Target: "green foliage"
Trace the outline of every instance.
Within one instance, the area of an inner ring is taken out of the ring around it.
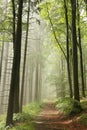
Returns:
[[[9,130],[7,129],[12,130],[34,130],[34,123],[32,123],[32,119],[35,118],[35,117],[41,109],[42,107],[42,103],[32,103],[23,107],[23,113],[19,113],[15,114],[14,115],[13,119],[15,124],[17,124],[13,127],[11,126],[7,126],[5,129],[6,116],[2,116],[0,119],[0,130]]]
[[[13,120],[15,121],[13,122],[25,122],[27,120],[31,119],[31,118],[29,114],[30,113],[23,113],[25,112],[22,113],[14,114]]]
[[[87,127],[87,114],[85,113],[86,114],[82,114],[78,120],[79,123]]]
[[[26,122],[28,120],[29,121],[33,119],[38,113],[41,109],[42,106],[40,102],[40,104],[34,103],[32,103],[23,107],[23,112],[21,113],[14,114],[14,119],[13,117],[14,122]]]
[[[53,43],[55,43],[54,45],[56,45],[56,43],[58,44],[55,38],[54,33],[55,32],[56,37],[63,48],[65,52],[66,45],[65,42],[66,44],[65,38],[66,40],[66,34],[65,23],[65,19],[63,2],[59,0],[59,1],[54,0],[50,0],[48,1],[42,2],[40,5],[41,11],[40,13],[42,18],[45,19],[48,26],[48,28],[50,31],[51,39]],[[58,48],[58,45],[57,46]]]
[[[0,130],[5,130],[5,127],[6,115],[2,115],[0,118]]]
[[[34,124],[30,122],[25,122],[27,123],[22,123],[10,129],[11,130],[34,130]]]
[[[13,120],[16,122],[25,122],[27,120],[32,120],[38,113],[41,109],[42,108],[42,104],[40,103],[36,104],[38,103],[32,103],[23,107],[23,112],[21,113],[14,114],[14,116]]]
[[[62,99],[58,99],[56,102],[57,106],[56,104],[57,108],[58,108],[66,115],[74,115],[79,113],[83,110],[82,109],[80,102],[79,102],[76,100],[69,98],[60,98]]]
[[[29,113],[30,116],[35,117],[38,113],[39,112],[40,112],[43,105],[42,103],[31,103],[31,104],[24,106],[23,111],[25,113]]]
[[[81,103],[82,108],[84,111],[87,110],[87,100],[82,100]]]

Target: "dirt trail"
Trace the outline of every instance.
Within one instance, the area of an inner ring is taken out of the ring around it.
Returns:
[[[36,130],[87,130],[87,128],[86,128],[78,123],[77,124],[76,117],[70,118],[65,117],[59,110],[55,108],[55,103],[53,102],[48,102],[46,103],[45,104],[45,105],[43,109],[36,118],[35,122],[35,126]]]

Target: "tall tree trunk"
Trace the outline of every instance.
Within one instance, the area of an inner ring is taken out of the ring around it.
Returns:
[[[65,71],[65,65],[64,60],[61,56],[61,97],[65,97],[65,83],[64,82],[65,74],[64,69]]]
[[[85,91],[86,89],[86,63],[84,61],[84,68],[83,66],[84,74],[84,81]]]
[[[22,112],[22,110],[23,98],[24,84],[24,79],[25,73],[26,59],[27,50],[28,38],[29,25],[29,21],[30,9],[30,0],[28,0],[28,8],[27,21],[27,26],[26,35],[25,44],[24,57],[23,68],[22,77],[22,81],[21,92],[20,105],[20,112]]]
[[[23,101],[23,105],[28,104],[29,103],[28,98],[29,100],[29,67],[28,69],[29,66],[27,61],[26,63],[26,67],[25,78],[24,87],[25,85],[24,89],[24,93],[23,91],[24,96]]]
[[[40,62],[39,67],[39,102],[41,100],[41,96],[42,84],[42,67]]]
[[[0,82],[1,84],[1,80],[2,68],[3,59],[4,47],[4,39],[3,37],[2,48],[1,53],[0,66]]]
[[[53,34],[56,41],[58,43],[58,45],[60,48],[66,60],[67,63],[67,71],[68,71],[68,81],[69,81],[70,97],[73,97],[73,92],[72,92],[72,80],[71,80],[70,64],[69,64],[69,29],[68,29],[68,16],[67,16],[67,8],[66,8],[66,2],[64,1],[64,7],[65,7],[65,16],[66,16],[66,27],[67,27],[67,36],[66,36],[66,42],[67,44],[66,44],[66,47],[67,47],[67,57],[62,47],[60,44],[58,40],[54,29],[52,21],[49,15],[49,10],[48,10],[48,6],[46,6],[47,7],[48,18],[49,18],[50,24],[51,24],[52,30],[53,31]],[[48,5],[46,4],[46,5]]]
[[[82,86],[82,96],[85,97],[85,91],[84,80],[83,67],[83,55],[82,50],[81,39],[81,35],[80,22],[80,18],[79,5],[78,0],[77,1],[77,9],[78,13],[77,11],[78,14],[77,19],[78,17],[77,21],[78,19],[78,45],[80,53],[80,66],[81,72]]]
[[[13,46],[15,49],[15,37],[16,31],[15,33],[16,29],[15,25],[16,21],[16,17],[15,14],[16,16],[15,7],[15,1],[14,0],[10,0],[12,1],[12,5],[13,11],[12,9],[13,17]]]
[[[72,15],[72,37],[73,51],[73,78],[74,92],[74,99],[78,100],[79,101],[80,100],[79,93],[78,77],[78,58],[77,45],[77,41],[76,28],[76,0],[71,0]]]
[[[13,17],[13,49],[16,49],[15,48],[15,44],[16,46],[15,42],[16,34],[16,30],[15,26],[16,22],[16,15],[15,6],[15,2],[16,1],[12,0],[12,5],[13,11],[12,9]],[[17,110],[15,109],[19,109],[17,104],[19,104],[15,102],[17,102],[15,97],[18,95],[19,91],[17,91],[17,94],[15,91],[14,102],[14,112],[16,113]],[[14,50],[14,51],[15,51],[16,50]],[[16,107],[16,105],[17,105],[17,106]]]
[[[5,55],[5,59],[4,70],[4,74],[3,79],[2,88],[1,101],[1,109],[3,113],[3,102],[5,102],[4,99],[5,95],[4,97],[5,92],[4,94],[5,91],[6,79],[7,74],[6,76],[7,72],[7,68],[8,56],[9,47],[9,43],[7,43]]]
[[[2,46],[1,53],[0,66],[0,85],[1,89],[3,89],[1,82],[2,80],[2,68],[3,62],[4,50],[4,41],[3,39]],[[2,99],[0,97],[0,105],[2,108]],[[1,108],[0,113],[2,113],[2,109]],[[0,92],[4,93],[2,91]]]
[[[12,72],[11,83],[10,88],[9,99],[8,108],[6,122],[6,126],[7,126],[13,123],[13,116],[14,102],[14,98],[16,91],[19,96],[19,77],[20,65],[21,51],[21,42],[22,28],[22,14],[23,4],[23,0],[19,0],[18,14],[17,29],[15,40],[15,46],[14,50],[13,65]],[[18,112],[19,110],[18,111],[19,107],[19,98],[17,95],[17,101],[16,103],[18,107],[17,110]]]
[[[68,11],[66,3],[66,0],[64,0],[64,5],[65,13],[66,27],[66,43],[67,57],[67,65],[68,79],[69,83],[70,95],[71,99],[73,97],[72,86],[71,73],[70,68],[70,64],[69,51],[69,29],[68,16]]]
[[[36,67],[35,76],[35,95],[34,99],[37,103],[38,99],[38,93],[39,89],[38,84],[39,86],[38,79],[38,61],[36,61],[36,65],[35,69]]]
[[[31,63],[31,66],[30,66],[30,76],[29,76],[29,103],[32,102],[32,89],[33,89],[32,83],[33,83],[33,64]],[[32,62],[32,61],[31,61]]]

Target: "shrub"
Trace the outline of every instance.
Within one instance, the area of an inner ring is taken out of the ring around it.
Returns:
[[[80,113],[82,110],[82,108],[79,101],[69,98],[60,98],[62,99],[58,99],[56,102],[56,107],[60,109],[64,114],[69,115],[74,115]]]
[[[6,117],[7,116],[2,116],[0,119],[0,130],[9,130],[7,129],[12,130],[34,130],[34,122],[33,124],[31,120],[34,118],[35,118],[35,117],[41,109],[42,107],[42,103],[32,103],[23,107],[23,112],[21,113],[14,114],[13,119],[16,125],[13,127],[14,126],[9,126],[5,127]]]
[[[22,123],[22,124],[9,129],[10,130],[34,130],[34,124],[30,122],[25,122],[27,123]]]
[[[85,100],[81,100],[81,105],[84,111],[86,111],[87,109],[87,99],[83,99]]]
[[[5,130],[5,125],[6,119],[6,115],[2,115],[0,118],[0,130]]]
[[[79,123],[87,127],[87,114],[82,114],[78,120]]]
[[[39,112],[40,112],[43,106],[43,104],[41,103],[32,103],[23,107],[23,112],[25,113],[29,113],[29,115],[33,117],[37,115],[38,113]]]
[[[33,119],[38,113],[40,111],[42,106],[40,102],[40,104],[36,103],[32,103],[23,107],[23,112],[21,113],[14,114],[14,118],[13,118],[15,122],[24,122],[24,121]]]

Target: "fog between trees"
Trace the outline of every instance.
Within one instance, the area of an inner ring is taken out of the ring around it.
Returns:
[[[86,55],[86,48],[87,50],[86,41],[87,43],[86,30],[87,27],[86,22],[86,2],[73,0],[69,1],[54,1],[51,0],[47,1],[34,1],[30,0],[26,1],[18,0],[20,1],[13,1],[15,0],[10,1],[6,0],[5,2],[1,1],[0,12],[1,16],[0,21],[0,85],[0,114],[7,112],[7,115],[9,115],[11,111],[11,115],[15,112],[22,112],[22,106],[30,103],[31,102],[39,102],[43,100],[53,100],[59,97],[69,97],[74,98],[80,102],[80,97],[86,97],[86,62],[87,64]],[[8,120],[9,116],[7,116],[7,126],[11,122],[12,124],[12,116]]]

